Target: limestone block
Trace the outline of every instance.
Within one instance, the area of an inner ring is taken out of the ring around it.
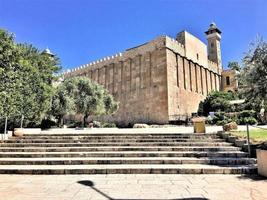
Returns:
[[[133,128],[149,128],[149,125],[145,124],[134,124]]]
[[[224,131],[237,130],[238,127],[237,126],[236,122],[232,122],[225,124],[223,127],[223,129]]]
[[[257,158],[258,170],[258,174],[263,176],[267,177],[267,150],[265,150],[257,149]]]

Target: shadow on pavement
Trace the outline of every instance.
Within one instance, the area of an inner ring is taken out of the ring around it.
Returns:
[[[249,179],[255,181],[267,181],[267,177],[265,177],[255,174],[244,174],[237,177],[240,179]]]
[[[93,182],[89,180],[81,180],[83,181],[78,181],[79,184],[90,187],[91,188],[109,200],[209,200],[206,198],[199,197],[185,198],[169,199],[127,199],[113,198],[109,196],[100,190],[95,187]]]

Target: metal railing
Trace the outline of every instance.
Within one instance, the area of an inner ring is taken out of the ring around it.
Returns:
[[[0,117],[0,120],[4,120],[4,131],[2,134],[0,131],[1,136],[1,140],[3,140],[7,138],[8,138],[8,129],[7,131],[8,127],[8,120],[9,118],[7,117]],[[10,120],[13,120],[13,132],[14,130],[14,119],[19,117],[21,121],[20,122],[20,128],[24,127],[23,126],[24,115],[19,115],[11,117],[10,118]]]

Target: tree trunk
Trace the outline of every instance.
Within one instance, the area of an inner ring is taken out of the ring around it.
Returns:
[[[83,127],[86,127],[86,120],[88,116],[89,115],[84,115],[83,122]]]
[[[61,115],[59,119],[60,123],[60,127],[63,127],[64,123],[64,120],[62,116]]]

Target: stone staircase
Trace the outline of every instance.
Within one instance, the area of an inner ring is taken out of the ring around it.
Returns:
[[[25,134],[20,138],[12,138],[4,142],[0,143],[0,173],[5,174],[108,174],[167,174],[230,174],[255,173],[257,169],[255,159],[248,158],[247,153],[242,152],[240,148],[235,147],[221,139],[215,134],[168,133],[64,133],[42,133],[40,134]]]

